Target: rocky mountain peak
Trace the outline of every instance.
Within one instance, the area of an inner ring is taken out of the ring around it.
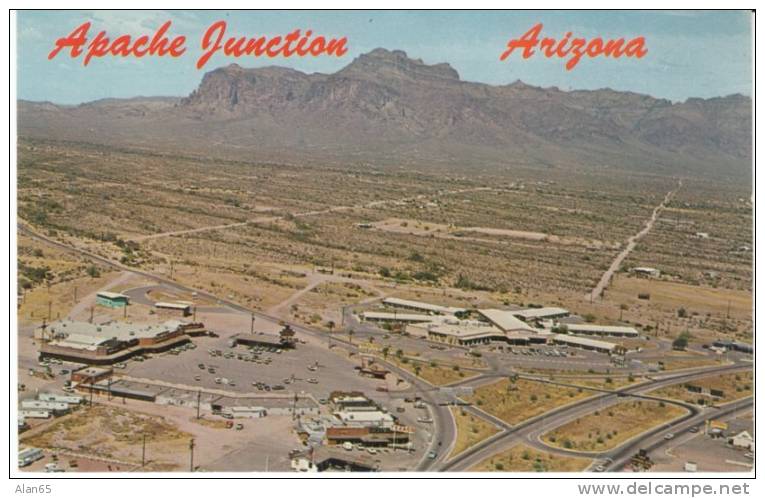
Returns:
[[[411,59],[403,50],[389,50],[381,48],[376,48],[370,52],[359,56],[345,68],[338,73],[342,75],[377,76],[406,77],[412,79],[420,79],[429,80],[438,79],[459,81],[460,77],[457,71],[447,63],[441,63],[430,65],[426,64],[420,59]]]

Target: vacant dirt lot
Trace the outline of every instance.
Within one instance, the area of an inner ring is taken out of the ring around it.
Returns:
[[[521,379],[513,382],[507,379],[502,380],[476,388],[472,396],[468,397],[467,401],[474,403],[477,407],[513,425],[552,409],[592,395],[594,393],[582,389],[562,387]]]
[[[472,414],[457,407],[450,408],[457,427],[457,435],[455,443],[449,458],[453,457],[498,432],[499,430],[496,426]]]
[[[651,391],[652,395],[685,401],[689,403],[718,404],[726,403],[752,395],[753,391],[753,372],[743,372],[706,377],[690,382],[667,387]],[[724,394],[720,397],[713,398],[706,394],[701,394],[689,390],[686,386],[693,386],[702,388],[707,393],[711,390],[721,390]]]
[[[658,402],[638,400],[620,403],[568,423],[545,434],[542,439],[545,443],[567,449],[582,451],[602,451],[610,449],[656,426],[670,421],[684,414],[685,410],[677,406]]]
[[[155,463],[174,464],[180,456],[187,454],[188,445],[192,435],[182,431],[162,417],[107,405],[96,404],[92,407],[85,407],[54,422],[43,430],[28,437],[22,438],[24,444],[41,448],[60,449],[140,464],[143,439],[146,435],[147,452]]]
[[[540,451],[524,445],[518,445],[506,451],[493,456],[476,465],[470,471],[487,472],[580,472],[586,469],[591,463],[591,459],[562,456]]]

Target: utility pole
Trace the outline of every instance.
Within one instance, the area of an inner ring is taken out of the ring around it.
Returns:
[[[171,259],[170,264],[170,273],[169,278],[172,279],[173,275],[174,263]]]
[[[74,301],[76,304],[77,300],[77,288],[75,285],[74,290]]]
[[[200,410],[201,394],[201,390],[198,390],[197,401],[197,413],[196,418],[199,419],[200,417]]]
[[[727,307],[726,318],[730,318],[730,312],[731,302],[732,301],[728,300]]]
[[[93,320],[94,308],[95,307],[91,306],[90,311],[90,316],[89,323],[93,323]]]
[[[49,300],[48,305],[48,320],[51,320],[52,314],[52,302],[53,301]]]
[[[251,335],[254,334],[254,329],[255,317],[254,313],[251,313],[251,332],[250,330]]]
[[[196,306],[194,306],[193,309],[193,322],[196,323]]]
[[[194,472],[194,466],[193,461],[194,449],[195,445],[193,437],[190,441],[189,445],[190,453],[190,472]]]
[[[127,311],[128,305],[127,302],[123,308],[123,318],[126,318],[127,316]]]
[[[144,432],[143,436],[142,449],[142,465],[141,463],[142,468],[145,467],[145,463],[146,445],[146,435]]]

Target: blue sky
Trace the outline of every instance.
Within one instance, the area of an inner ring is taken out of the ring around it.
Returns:
[[[246,67],[277,65],[293,67],[306,72],[333,72],[350,63],[358,55],[379,47],[405,50],[411,58],[421,58],[427,63],[449,62],[459,73],[463,80],[503,85],[519,79],[533,85],[575,89],[610,88],[644,93],[677,101],[692,97],[709,97],[752,92],[751,29],[750,12],[609,12],[603,11],[553,12],[549,11],[485,12],[290,12],[158,11],[52,12],[20,12],[17,17],[19,98],[73,104],[102,98],[164,95],[185,96],[198,86],[204,72],[234,62]],[[195,68],[201,38],[208,25],[222,18],[228,22],[227,34],[241,36],[284,35],[298,28],[331,37],[348,36],[348,53],[342,58],[258,58],[247,56],[236,59],[217,54],[201,71]],[[88,67],[62,51],[53,61],[46,58],[57,40],[88,19],[92,22],[91,37],[103,28],[110,36],[152,34],[165,20],[174,22],[169,34],[187,35],[187,53],[179,59],[145,57],[141,59],[104,58],[92,60]],[[504,62],[498,60],[509,39],[519,37],[539,21],[544,24],[542,35],[560,39],[569,30],[576,36],[611,38],[645,36],[648,53],[643,59],[583,58],[571,72],[564,69],[565,60],[536,56],[524,61],[517,52]]]

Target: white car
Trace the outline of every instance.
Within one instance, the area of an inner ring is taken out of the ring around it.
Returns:
[[[64,472],[64,469],[59,467],[57,463],[49,463],[45,465],[45,472],[50,473],[60,472]]]

